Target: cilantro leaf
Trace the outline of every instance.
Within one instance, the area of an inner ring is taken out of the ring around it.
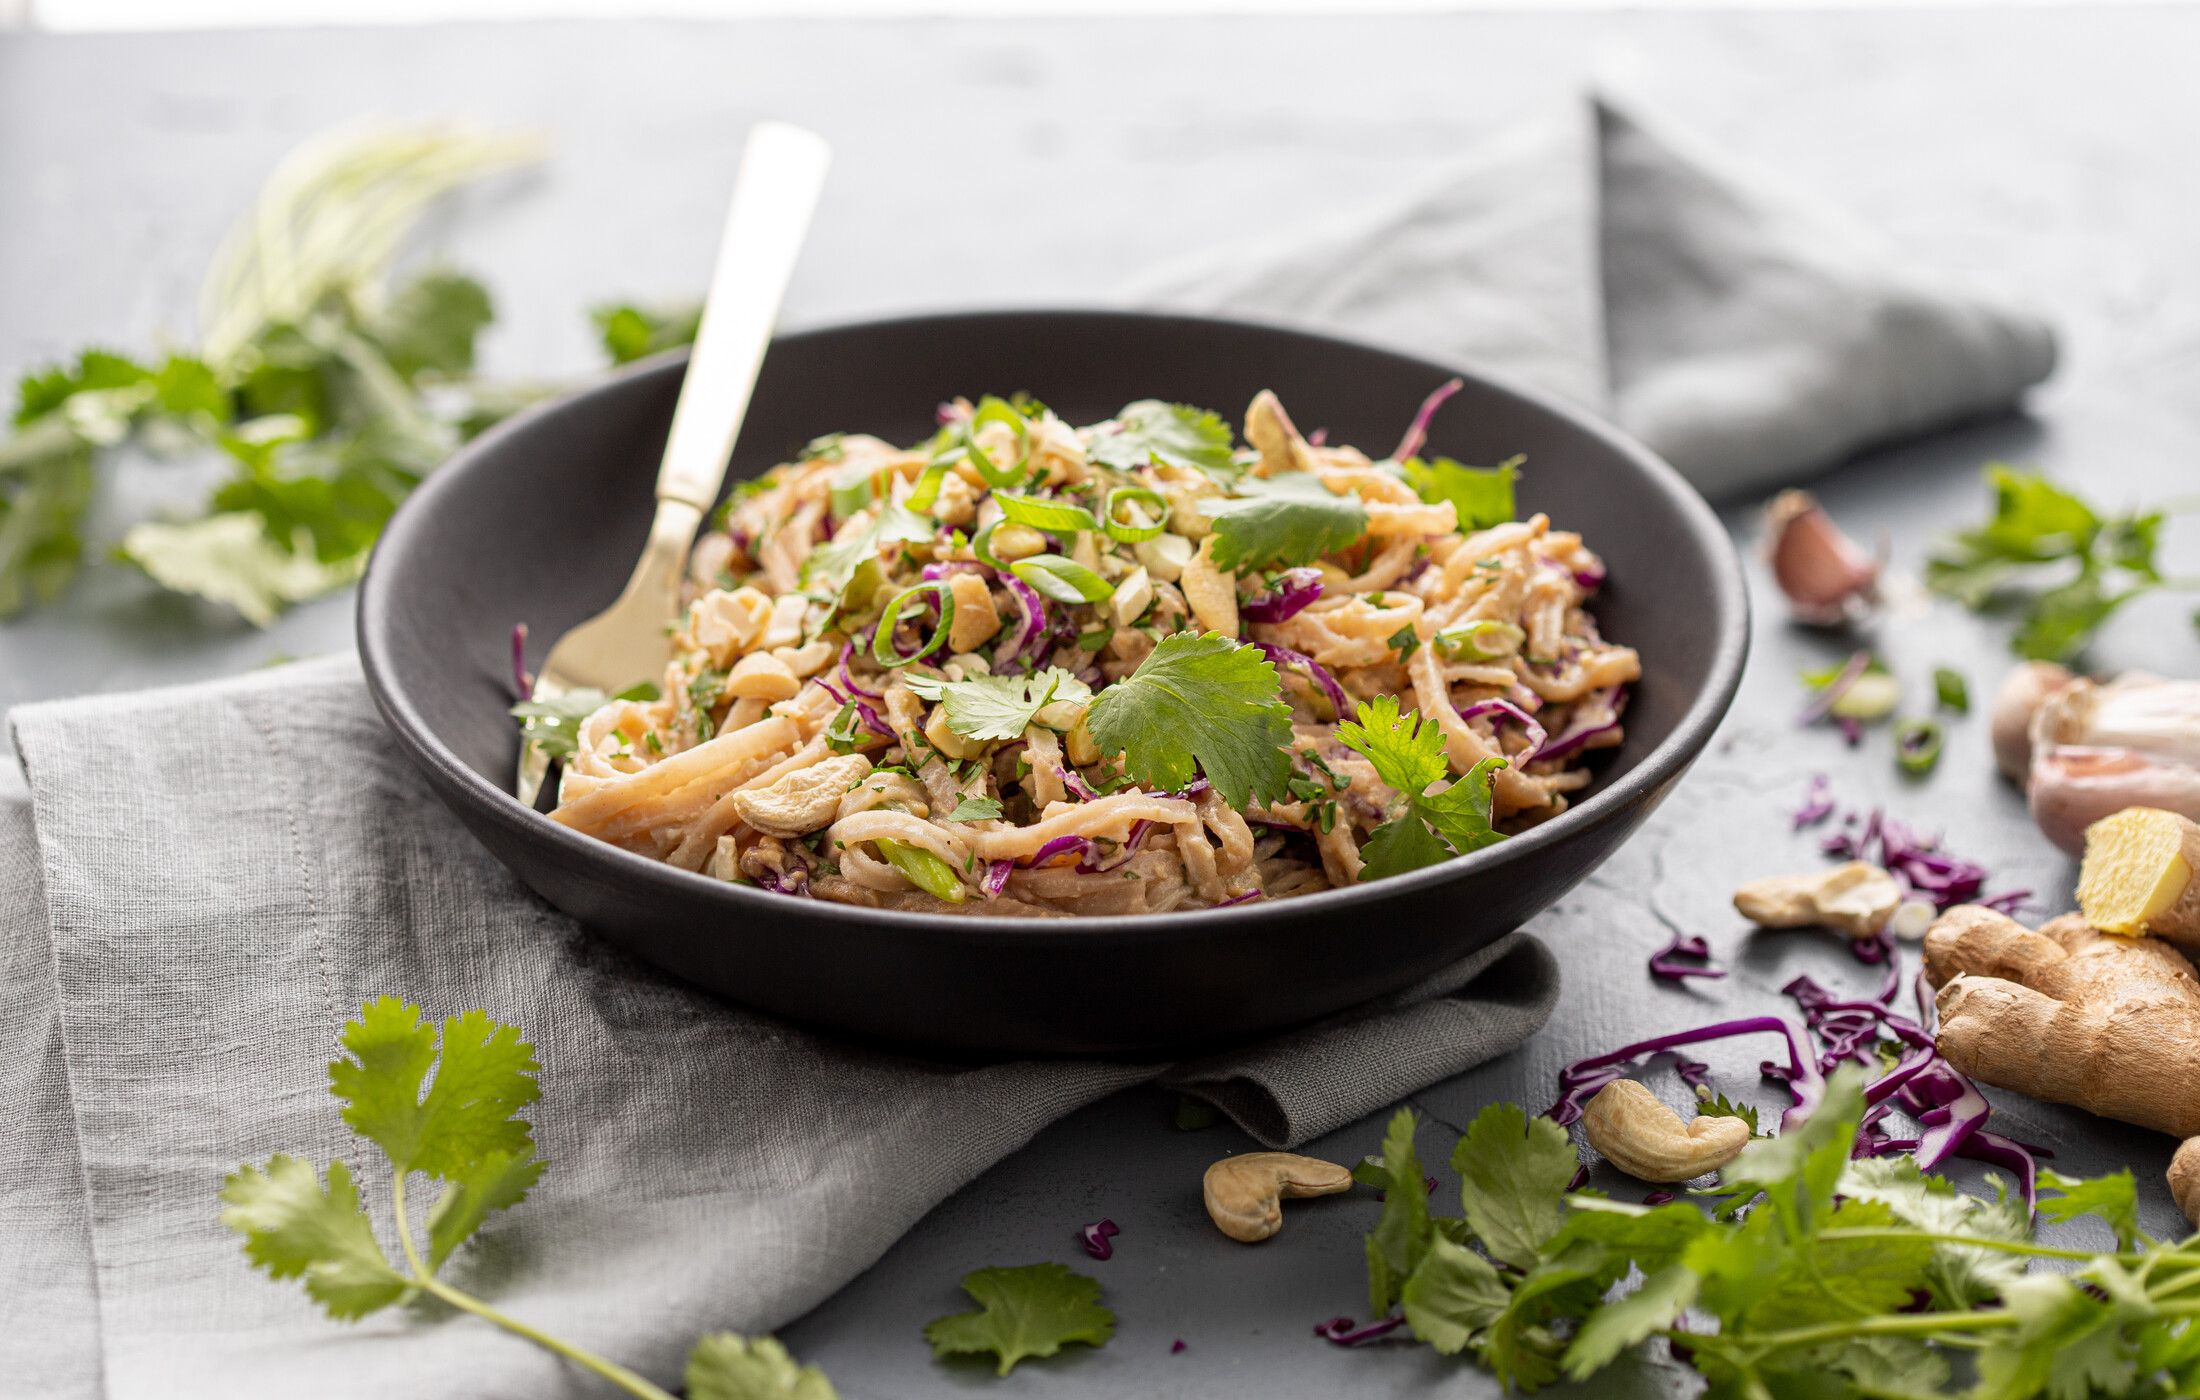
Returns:
[[[2130,1250],[2139,1236],[2136,1187],[2129,1167],[2096,1178],[2086,1179],[2071,1178],[2047,1169],[2039,1173],[2039,1186],[2059,1194],[2041,1196],[2038,1202],[2039,1215],[2053,1221],[2067,1221],[2090,1215],[2099,1217],[2113,1232],[2118,1250]]]
[[[389,1263],[373,1233],[348,1168],[341,1161],[329,1164],[325,1191],[315,1167],[300,1158],[278,1154],[261,1167],[244,1166],[226,1176],[221,1192],[221,1223],[243,1235],[246,1256],[275,1279],[302,1278],[308,1294],[338,1320],[353,1320],[398,1301],[411,1291],[409,1283]]]
[[[1559,1230],[1565,1211],[1564,1198],[1579,1161],[1565,1129],[1547,1117],[1530,1118],[1515,1104],[1495,1103],[1482,1109],[1455,1147],[1451,1163],[1461,1176],[1464,1217],[1494,1258],[1521,1268],[1532,1267],[1545,1243]]]
[[[896,543],[918,543],[933,539],[935,524],[898,503],[887,502],[861,527],[852,531],[844,528],[833,540],[814,549],[802,566],[802,582],[813,591],[837,596],[844,591],[862,564],[876,560],[882,547]]]
[[[450,1255],[476,1232],[490,1215],[521,1203],[539,1179],[545,1164],[529,1152],[491,1151],[452,1173],[446,1186],[431,1210],[427,1220],[430,1240],[429,1270],[438,1271]]]
[[[1509,522],[1516,518],[1515,486],[1524,457],[1516,456],[1491,469],[1471,468],[1448,458],[1439,457],[1426,461],[1413,457],[1400,465],[1407,482],[1424,501],[1435,505],[1449,500],[1456,509],[1460,530],[1473,531]]]
[[[1706,1087],[1699,1087],[1696,1091],[1697,1105],[1696,1110],[1697,1116],[1716,1117],[1730,1117],[1740,1119],[1747,1125],[1753,1137],[1760,1135],[1759,1117],[1754,1105],[1733,1102],[1723,1094],[1715,1094]]]
[[[907,679],[908,688],[921,698],[944,704],[948,727],[961,736],[983,740],[1019,739],[1044,707],[1057,701],[1082,704],[1092,700],[1091,688],[1074,675],[1058,667],[1049,667],[1022,677],[982,675],[955,682],[918,674]]]
[[[17,615],[34,602],[52,601],[74,575],[84,554],[80,527],[92,494],[92,453],[89,446],[64,429],[42,427],[0,444],[0,620]]]
[[[358,1018],[346,1025],[341,1042],[352,1056],[329,1065],[331,1091],[346,1104],[342,1117],[354,1130],[380,1146],[398,1172],[418,1171],[452,1180],[463,1179],[491,1154],[525,1155],[534,1147],[528,1124],[514,1115],[539,1097],[533,1049],[514,1027],[498,1023],[479,1010],[444,1019],[439,1032],[422,1021],[420,1008],[391,996],[365,1003]],[[436,1073],[424,1096],[421,1089],[431,1067]]]
[[[1099,1347],[1112,1337],[1116,1316],[1098,1303],[1100,1284],[1052,1262],[1017,1267],[980,1269],[962,1278],[962,1288],[982,1306],[980,1311],[945,1316],[930,1323],[923,1330],[937,1357],[961,1353],[993,1353],[998,1359],[997,1374],[1005,1375],[1024,1358],[1053,1356],[1065,1344],[1080,1342]]]
[[[452,271],[429,271],[404,284],[365,329],[383,351],[392,369],[409,382],[424,372],[451,378],[470,372],[474,367],[476,337],[494,318],[493,306],[486,288],[474,278]]]
[[[1171,792],[1186,788],[1200,769],[1231,806],[1279,801],[1286,793],[1292,765],[1285,749],[1292,739],[1289,706],[1282,699],[1274,666],[1260,651],[1217,633],[1185,633],[1164,637],[1133,674],[1098,692],[1086,712],[1086,723],[1102,752],[1124,754],[1129,773],[1140,782]]]
[[[323,562],[306,539],[303,546],[287,549],[269,538],[261,515],[234,510],[179,523],[145,522],[127,530],[120,554],[166,588],[230,607],[252,624],[264,628],[291,605],[325,595],[359,578],[367,558],[362,552],[336,563]]]
[[[1124,406],[1111,424],[1100,425],[1087,449],[1089,460],[1127,472],[1154,462],[1199,471],[1226,488],[1243,474],[1233,459],[1231,430],[1227,422],[1211,411],[1157,400],[1140,400]]]
[[[1418,713],[1402,717],[1397,697],[1385,693],[1359,705],[1356,719],[1339,724],[1335,731],[1339,742],[1370,760],[1380,780],[1409,800],[1443,778],[1449,770],[1443,734],[1438,724],[1424,723]]]
[[[1511,1293],[1493,1265],[1480,1255],[1437,1234],[1430,1239],[1426,1252],[1400,1290],[1405,1315],[1415,1334],[1443,1354],[1457,1354],[1504,1311]]]
[[[952,812],[948,814],[946,820],[958,822],[999,819],[1003,814],[1003,807],[997,798],[965,796],[960,799]]]
[[[1486,758],[1440,793],[1423,791],[1450,771],[1440,727],[1416,714],[1402,716],[1395,696],[1383,695],[1359,704],[1356,719],[1337,726],[1337,740],[1370,760],[1380,779],[1407,799],[1404,812],[1375,830],[1363,848],[1362,880],[1379,879],[1436,864],[1505,839],[1492,825],[1492,785],[1496,770],[1506,765],[1503,759]]]
[[[1201,499],[1197,508],[1211,519],[1216,539],[1213,556],[1216,567],[1232,573],[1272,565],[1300,566],[1350,546],[1367,532],[1367,513],[1356,495],[1331,493],[1315,476],[1302,473],[1268,478],[1249,478],[1239,483],[1239,496]]]
[[[2007,1199],[1991,1202],[1956,1191],[1946,1179],[1925,1176],[1912,1156],[1863,1159],[1851,1162],[1842,1175],[1839,1193],[1851,1199],[1879,1204],[1908,1225],[1932,1234],[1970,1236],[1990,1241],[2024,1241],[2031,1236],[2030,1224],[2021,1202]],[[1971,1308],[1994,1300],[2011,1280],[2024,1275],[2023,1257],[1984,1247],[1938,1244],[1926,1269],[1926,1286],[1943,1308]]]
[[[699,329],[702,308],[699,302],[659,308],[623,303],[596,307],[590,314],[605,353],[613,365],[622,365],[667,350],[692,343]]]
[[[751,1340],[723,1331],[701,1337],[692,1349],[685,1371],[685,1389],[688,1400],[838,1400],[836,1392],[823,1372],[813,1365],[799,1365],[780,1342],[768,1336]]]
[[[558,696],[522,701],[511,707],[508,713],[522,721],[522,738],[550,758],[568,757],[577,750],[579,727],[586,718],[610,700],[653,701],[661,698],[660,688],[653,682],[642,682],[609,698],[594,688],[579,688]]]
[[[1703,1278],[1684,1265],[1675,1263],[1648,1276],[1639,1288],[1594,1311],[1574,1335],[1561,1361],[1568,1375],[1577,1380],[1585,1379],[1616,1359],[1620,1352],[1671,1325],[1677,1316],[1694,1303]]]
[[[1425,1179],[1414,1145],[1418,1122],[1413,1110],[1403,1107],[1391,1118],[1383,1142],[1381,1170],[1385,1177],[1383,1211],[1375,1230],[1365,1238],[1371,1315],[1381,1316],[1389,1312],[1405,1284],[1422,1263],[1434,1232],[1429,1210]]]

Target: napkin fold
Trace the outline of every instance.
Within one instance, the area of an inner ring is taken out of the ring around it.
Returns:
[[[389,1311],[348,1327],[327,1321],[299,1290],[252,1270],[216,1216],[222,1175],[279,1151],[364,1168],[363,1196],[386,1223],[387,1173],[342,1124],[325,1082],[340,1026],[366,998],[395,993],[439,1016],[478,1006],[523,1028],[537,1047],[543,1096],[532,1116],[548,1170],[536,1191],[450,1266],[513,1314],[670,1383],[694,1337],[713,1329],[765,1332],[806,1311],[868,1265],[928,1209],[1053,1120],[1122,1087],[1156,1079],[1208,1098],[1264,1143],[1285,1146],[1328,1131],[1515,1046],[1549,1016],[1558,974],[1543,945],[1518,933],[1392,1001],[1243,1051],[1176,1065],[1075,1061],[945,1064],[857,1048],[718,1001],[640,965],[530,895],[443,809],[391,742],[349,657],[188,688],[25,706],[11,717],[29,798],[0,795],[0,1181],[0,1390],[46,1397],[298,1395],[514,1398],[563,1394],[572,1373],[536,1349],[470,1321]]]
[[[1706,494],[1722,498],[1782,485],[1864,448],[2005,409],[2054,368],[2055,336],[2044,320],[1952,274],[1917,265],[1874,231],[1776,177],[1706,150],[1693,136],[1601,97],[1535,115],[1497,135],[1391,207],[1350,213],[1191,256],[1138,278],[1123,293],[1132,303],[1312,326],[1448,362],[1488,368],[1606,415],[1656,449]]]

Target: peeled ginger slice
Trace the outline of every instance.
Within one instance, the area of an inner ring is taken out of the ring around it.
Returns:
[[[2077,896],[2081,911],[2092,926],[2105,932],[2129,935],[2152,933],[2181,945],[2200,940],[2200,885],[2193,877],[2200,864],[2200,825],[2180,815],[2156,808],[2132,807],[2099,820],[2087,828]]]

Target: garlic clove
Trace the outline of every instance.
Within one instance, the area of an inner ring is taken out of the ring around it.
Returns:
[[[1780,493],[1766,508],[1767,562],[1796,619],[1819,625],[1837,624],[1875,600],[1880,565],[1842,532],[1808,492],[1791,490]]]
[[[2158,808],[2200,821],[2200,770],[2129,748],[2055,744],[2038,750],[2032,759],[2027,798],[2034,821],[2048,840],[2071,856],[2084,851],[2086,829],[2094,823],[2129,807]]]
[[[2037,716],[2051,697],[2073,683],[2074,677],[2068,669],[2050,662],[2032,661],[2017,666],[2007,675],[1994,700],[1990,727],[1997,768],[2010,781],[2021,784],[2026,782],[2034,743],[2033,728]]]

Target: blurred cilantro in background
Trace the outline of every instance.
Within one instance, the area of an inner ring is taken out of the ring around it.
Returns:
[[[1984,472],[1995,497],[1993,513],[1983,524],[1951,535],[1927,565],[1927,585],[1975,611],[2016,611],[2021,619],[2010,648],[2025,658],[2061,661],[2075,655],[2119,606],[2156,588],[2193,588],[2194,581],[2165,578],[2156,563],[2161,528],[2176,506],[2104,515],[2042,474],[1991,463]]]
[[[495,315],[489,292],[472,277],[439,268],[396,280],[391,265],[420,218],[437,199],[478,178],[531,161],[538,153],[530,140],[444,128],[339,131],[310,143],[282,163],[218,254],[202,293],[199,347],[141,358],[97,348],[23,378],[10,436],[0,440],[0,619],[59,597],[96,550],[83,534],[104,454],[127,445],[159,458],[212,454],[228,466],[199,515],[133,524],[111,551],[165,588],[228,606],[256,625],[354,580],[395,506],[460,444],[549,389],[475,380],[476,339]],[[594,313],[609,359],[621,363],[691,341],[698,313],[619,306]]]

